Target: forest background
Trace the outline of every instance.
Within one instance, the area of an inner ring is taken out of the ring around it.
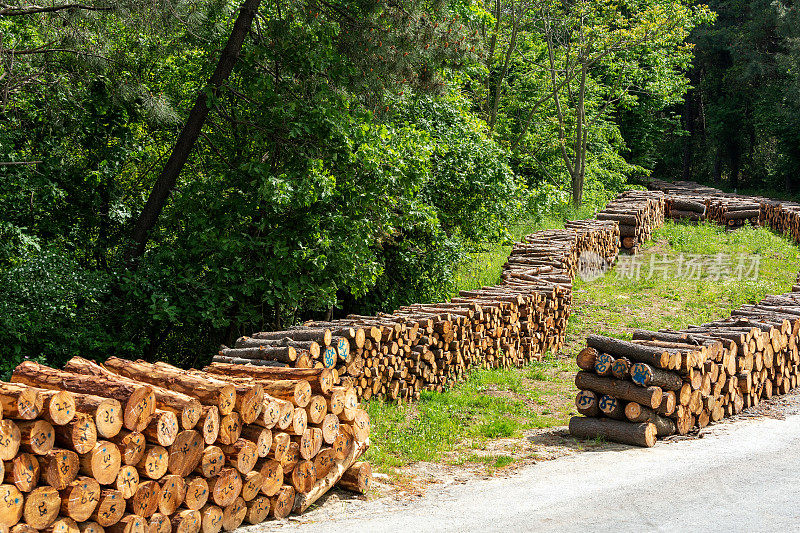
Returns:
[[[444,299],[460,286],[464,265],[489,247],[508,244],[517,227],[534,227],[544,219],[589,215],[619,191],[647,176],[703,181],[728,190],[762,190],[792,198],[800,186],[800,17],[793,2],[756,0],[550,0],[528,1],[282,0],[42,1],[0,1],[0,374],[27,358],[58,364],[76,354],[101,360],[110,355],[201,365],[222,345],[255,331],[277,329],[309,319],[388,311],[411,302]]]

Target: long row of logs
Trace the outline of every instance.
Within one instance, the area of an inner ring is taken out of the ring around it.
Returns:
[[[570,221],[566,229],[536,232],[515,245],[503,270],[501,283],[476,290],[462,291],[448,302],[404,306],[390,314],[382,312],[375,316],[350,315],[345,318],[326,322],[312,322],[280,332],[263,332],[239,338],[232,348],[224,347],[213,360],[219,363],[249,363],[266,367],[277,365],[299,368],[330,368],[336,376],[352,379],[358,398],[418,399],[422,391],[440,391],[463,379],[469,369],[517,366],[541,358],[547,350],[558,351],[563,343],[572,295],[572,279],[578,268],[606,268],[617,258],[619,235],[616,221]]]
[[[800,280],[800,274],[792,292],[768,296],[756,305],[744,305],[732,311],[731,317],[682,330],[634,331],[630,342],[594,335],[587,337],[587,346],[578,354],[577,363],[581,370],[576,376],[576,407],[581,416],[572,418],[569,425],[572,435],[581,438],[605,438],[613,441],[642,446],[653,446],[657,438],[675,434],[683,434],[735,414],[777,394],[784,394],[798,385],[800,377]],[[650,185],[665,193],[668,217],[698,220],[702,205],[708,219],[730,228],[740,227],[746,223],[764,225],[800,243],[800,205],[729,194],[689,182],[671,183],[653,181]]]
[[[203,370],[183,370],[167,364],[109,358],[105,365],[74,356],[61,371],[27,360],[14,369],[10,383],[0,383],[0,532],[97,533],[216,533],[305,510],[336,483],[363,492],[369,480],[369,467],[356,462],[369,445],[369,416],[360,408],[352,382],[336,383],[332,370],[277,368],[214,363]]]

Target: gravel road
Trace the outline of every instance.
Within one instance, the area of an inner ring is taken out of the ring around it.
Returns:
[[[291,532],[489,531],[584,532],[700,531],[711,532],[798,531],[800,520],[798,498],[800,463],[800,397],[791,394],[776,408],[787,418],[747,418],[710,427],[703,431],[703,438],[658,443],[652,450],[626,447],[594,452],[590,451],[521,468],[513,475],[433,487],[421,497],[408,503],[387,497],[370,502],[341,502],[327,505],[300,520],[249,527],[251,533],[272,531]]]

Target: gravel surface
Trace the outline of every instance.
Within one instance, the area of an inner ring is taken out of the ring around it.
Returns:
[[[348,500],[334,494],[317,510],[285,522],[274,522],[248,528],[252,533],[272,531],[310,532],[469,531],[603,532],[680,531],[797,531],[800,509],[797,500],[800,454],[800,395],[791,394],[754,413],[704,429],[697,438],[660,442],[652,449],[617,446],[524,466],[509,476],[464,480],[455,479],[432,486],[417,497],[386,496],[372,501]]]

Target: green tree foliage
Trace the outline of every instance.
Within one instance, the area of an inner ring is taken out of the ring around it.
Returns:
[[[683,0],[479,1],[262,0],[239,51],[228,74],[209,84],[246,4],[237,0],[97,1],[77,5],[20,0],[0,6],[0,344],[8,369],[23,357],[44,358],[56,364],[73,355],[163,358],[182,364],[202,364],[219,346],[245,334],[313,318],[390,310],[406,303],[446,298],[464,255],[487,243],[507,243],[511,223],[564,207],[571,197],[596,205],[621,188],[629,175],[646,172],[659,161],[663,137],[681,121],[675,112],[689,84],[685,73],[692,49],[682,41],[694,26],[710,18],[705,7],[690,8]],[[199,124],[184,167],[141,241],[136,230],[196,101],[205,99],[210,113]]]
[[[475,97],[484,96],[488,124],[497,124],[499,138],[510,147],[518,161],[518,170],[536,183],[547,180],[572,190],[574,203],[580,206],[587,185],[591,196],[620,187],[628,176],[648,171],[635,163],[653,163],[644,157],[626,158],[630,147],[619,126],[626,115],[636,130],[657,129],[659,115],[681,101],[689,85],[684,73],[691,58],[691,48],[683,43],[693,27],[712,20],[712,14],[703,6],[691,8],[688,1],[609,1],[583,0],[576,2],[547,1],[535,2],[492,2],[494,25],[487,33],[489,51],[495,54],[486,61],[486,83],[475,84]],[[653,141],[631,134],[631,139],[637,151],[644,151]]]
[[[9,327],[10,362],[44,353],[55,363],[74,354],[165,357],[184,364],[198,364],[221,344],[258,329],[272,328],[349,306],[381,308],[444,295],[458,261],[471,241],[503,238],[505,224],[519,215],[521,190],[501,151],[446,79],[473,59],[478,43],[472,20],[481,15],[468,3],[410,4],[347,2],[271,2],[263,4],[232,75],[218,94],[209,95],[212,114],[135,271],[123,259],[129,233],[197,90],[203,86],[236,12],[237,3],[155,6],[159,13],[177,9],[172,16],[139,26],[153,6],[21,15],[2,22],[10,34],[35,34],[40,51],[28,55],[26,68],[43,74],[13,94],[0,121],[2,159],[32,164],[0,166],[1,202],[11,208],[3,216],[2,273],[7,281],[2,319]],[[67,34],[50,35],[72,16],[80,38],[70,41]]]
[[[693,89],[684,106],[678,108],[688,135],[675,144],[678,149],[666,154],[660,172],[709,181],[727,187],[773,188],[796,194],[800,183],[797,178],[800,167],[800,89],[797,72],[800,67],[800,15],[794,2],[751,1],[708,2],[719,15],[715,26],[698,29],[690,39],[696,43],[696,56],[690,76]]]

